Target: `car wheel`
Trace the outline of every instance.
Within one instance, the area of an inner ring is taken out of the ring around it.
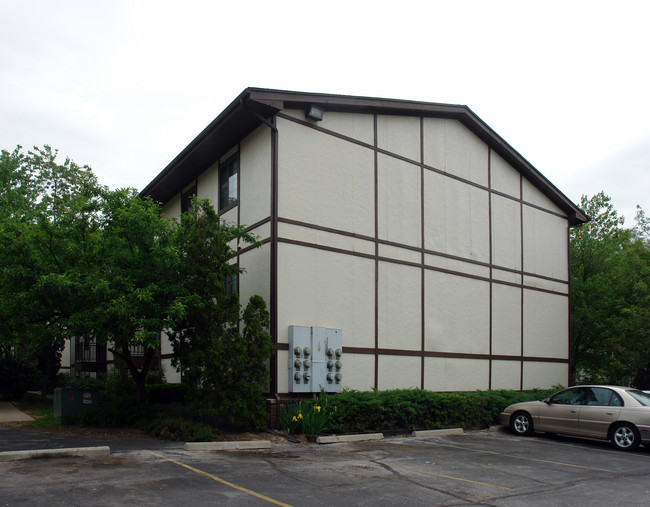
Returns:
[[[640,435],[637,429],[633,424],[627,423],[618,423],[611,428],[611,442],[617,449],[630,451],[638,448],[640,444]]]
[[[512,415],[510,422],[510,428],[512,432],[518,435],[528,435],[532,434],[533,430],[533,422],[531,416],[526,412],[517,412]]]

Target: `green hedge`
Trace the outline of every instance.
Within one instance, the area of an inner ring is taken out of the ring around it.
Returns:
[[[29,389],[38,385],[38,371],[34,365],[24,360],[9,355],[0,358],[0,397],[13,400],[18,400],[22,398]]]
[[[547,390],[537,390],[525,392],[500,390],[496,391],[482,391],[463,393],[438,393],[421,390],[397,390],[364,392],[347,390],[337,395],[321,394],[320,402],[334,408],[332,419],[332,433],[356,433],[398,430],[433,429],[452,427],[462,427],[468,429],[476,429],[485,428],[498,422],[498,415],[507,406],[513,403],[543,398],[555,392],[558,388]]]
[[[151,384],[146,386],[148,403],[184,403],[187,397],[188,391],[187,385],[178,383],[171,383],[167,384]]]

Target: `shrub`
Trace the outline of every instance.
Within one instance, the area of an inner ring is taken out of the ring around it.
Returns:
[[[22,398],[28,390],[34,386],[37,382],[38,375],[35,367],[33,364],[10,355],[3,355],[0,359],[0,395],[6,398],[18,400]]]
[[[527,392],[507,391],[481,391],[465,393],[438,393],[421,390],[398,390],[363,392],[347,390],[337,395],[322,395],[320,402],[335,406],[336,410],[331,411],[331,430],[338,433],[351,433],[393,430],[434,429],[456,426],[471,429],[485,428],[497,422],[499,413],[507,406],[513,403],[546,397],[560,388],[557,387],[549,390],[535,390]]]
[[[218,433],[214,428],[207,424],[190,421],[184,418],[173,418],[157,419],[149,423],[146,427],[145,431],[149,434],[155,437],[166,440],[183,441],[212,441],[217,437]]]
[[[106,399],[100,398],[100,403],[98,407],[83,412],[76,417],[64,418],[62,422],[65,424],[80,424],[84,426],[97,427],[132,427],[137,425],[138,421],[144,417],[146,413],[139,405],[135,394]]]
[[[151,384],[146,387],[147,391],[147,398],[150,403],[184,403],[187,397],[188,387],[184,384],[175,383],[171,384]]]

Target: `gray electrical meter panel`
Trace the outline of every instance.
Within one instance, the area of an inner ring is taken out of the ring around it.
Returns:
[[[342,330],[318,327],[298,326],[289,326],[289,393],[318,393],[322,390],[329,393],[341,392],[343,375],[342,370]]]

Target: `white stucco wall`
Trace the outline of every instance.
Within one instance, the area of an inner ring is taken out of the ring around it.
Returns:
[[[521,197],[521,174],[511,166],[499,155],[495,152],[491,150],[490,161],[491,188],[496,191],[500,192],[517,199]]]
[[[427,351],[450,352],[473,354],[489,354],[489,307],[489,284],[484,281],[427,270],[425,274],[425,346]]]
[[[180,214],[181,206],[180,207],[181,200],[180,193],[179,193],[167,202],[162,208],[162,215],[167,219],[173,218],[177,218]]]
[[[561,214],[563,214],[560,208],[559,208],[547,197],[529,181],[523,178],[522,183],[522,200],[527,203],[537,206],[549,211]]]
[[[568,223],[566,219],[550,214],[530,206],[524,206],[523,211],[524,249],[524,271],[557,279],[568,281]]]
[[[343,357],[343,378],[342,382],[343,386],[361,390],[370,390],[374,388],[375,365],[374,356],[370,355],[346,353]],[[344,348],[346,338],[344,333],[343,337],[344,341]]]
[[[369,259],[312,248],[283,243],[278,244],[278,343],[288,343],[288,329],[290,325],[314,326],[343,329],[343,346],[368,347],[374,346],[374,263]]]
[[[293,117],[300,121],[307,121],[317,125],[319,127],[356,140],[369,145],[374,145],[374,117],[370,114],[359,114],[341,113],[334,111],[327,111],[322,120],[318,122],[314,122],[306,119],[304,110],[298,110],[284,109],[283,114]]]
[[[203,198],[205,197],[209,198],[211,203],[217,211],[219,207],[219,172],[218,170],[219,164],[215,162],[215,163],[197,178],[197,197]]]
[[[280,217],[369,236],[374,234],[374,156],[371,150],[335,137],[280,119],[278,123],[279,137],[279,213]]]
[[[534,357],[545,357],[568,358],[568,341],[569,311],[568,298],[565,296],[530,290],[524,290],[524,355]]]
[[[528,361],[523,363],[523,385],[522,389],[549,388],[560,385],[568,386],[568,364],[541,362],[536,362]]]
[[[404,350],[421,350],[422,333],[421,324],[422,320],[421,315],[421,269],[410,266],[385,262],[379,262],[378,297],[378,343],[380,348]],[[383,377],[386,372],[380,368]]]
[[[425,248],[431,250],[465,258],[485,262],[489,261],[489,195],[487,191],[466,184],[433,172],[426,171],[424,176],[425,186]]]
[[[489,382],[489,361],[478,359],[446,358],[437,357],[427,357],[425,360],[425,377],[424,388],[428,390],[437,391],[467,391],[485,389]]]
[[[266,125],[262,125],[241,142],[240,163],[240,178],[239,182],[240,198],[240,216],[241,224],[249,226],[269,217],[271,213],[271,131]]]
[[[521,374],[521,363],[516,361],[504,361],[496,360],[492,362],[492,382],[491,386],[494,390],[505,389],[520,390]]]
[[[382,149],[401,156],[411,160],[419,162],[421,157],[420,151],[420,119],[416,117],[410,117],[378,115],[377,120],[377,144],[378,148]]]
[[[424,135],[424,163],[427,165],[464,179],[484,186],[488,186],[488,147],[468,129],[458,121],[445,119],[431,118],[425,118],[423,127]]]
[[[259,295],[266,301],[268,311],[270,308],[270,281],[271,277],[270,248],[270,244],[266,243],[259,248],[247,251],[239,256],[239,263],[240,267],[245,269],[245,273],[239,274],[239,298],[243,308],[245,307],[252,295]]]
[[[279,118],[279,216],[299,223],[280,223],[278,261],[278,341],[286,344],[289,324],[343,328],[344,346],[368,351],[354,354],[352,373],[347,353],[343,387],[366,389],[374,386],[375,342],[378,349],[378,389],[420,386],[422,357],[390,353],[396,350],[413,352],[470,355],[486,357],[425,357],[424,388],[448,391],[495,388],[520,388],[522,375],[521,356],[566,359],[568,347],[567,279],[567,223],[555,206],[503,159],[457,120],[379,116],[377,120],[377,244],[374,240],[375,154],[367,145],[374,144],[371,115],[330,115],[312,128]],[[544,382],[566,368],[566,363],[533,363],[528,382]],[[356,139],[359,143],[322,132],[323,128]],[[304,111],[293,111],[288,113],[303,123]],[[420,167],[421,152],[426,165],[446,174]],[[283,390],[287,380],[286,373],[277,385]],[[420,147],[420,125],[424,133],[424,145]],[[375,289],[378,302],[375,329]],[[283,238],[302,245],[283,243]],[[490,362],[489,353],[500,357]]]
[[[378,159],[378,218],[379,238],[401,244],[416,246],[421,246],[421,169],[417,166],[392,157],[379,154]]]
[[[496,195],[492,195],[492,261],[494,265],[510,269],[521,270],[521,251],[522,247],[521,234],[521,207],[518,202]]]
[[[499,284],[493,284],[492,291],[492,353],[496,355],[517,355],[521,354],[521,288]]]
[[[421,384],[421,358],[408,356],[387,355],[379,356],[378,369],[380,373],[378,380],[378,390],[401,389],[419,389]]]

